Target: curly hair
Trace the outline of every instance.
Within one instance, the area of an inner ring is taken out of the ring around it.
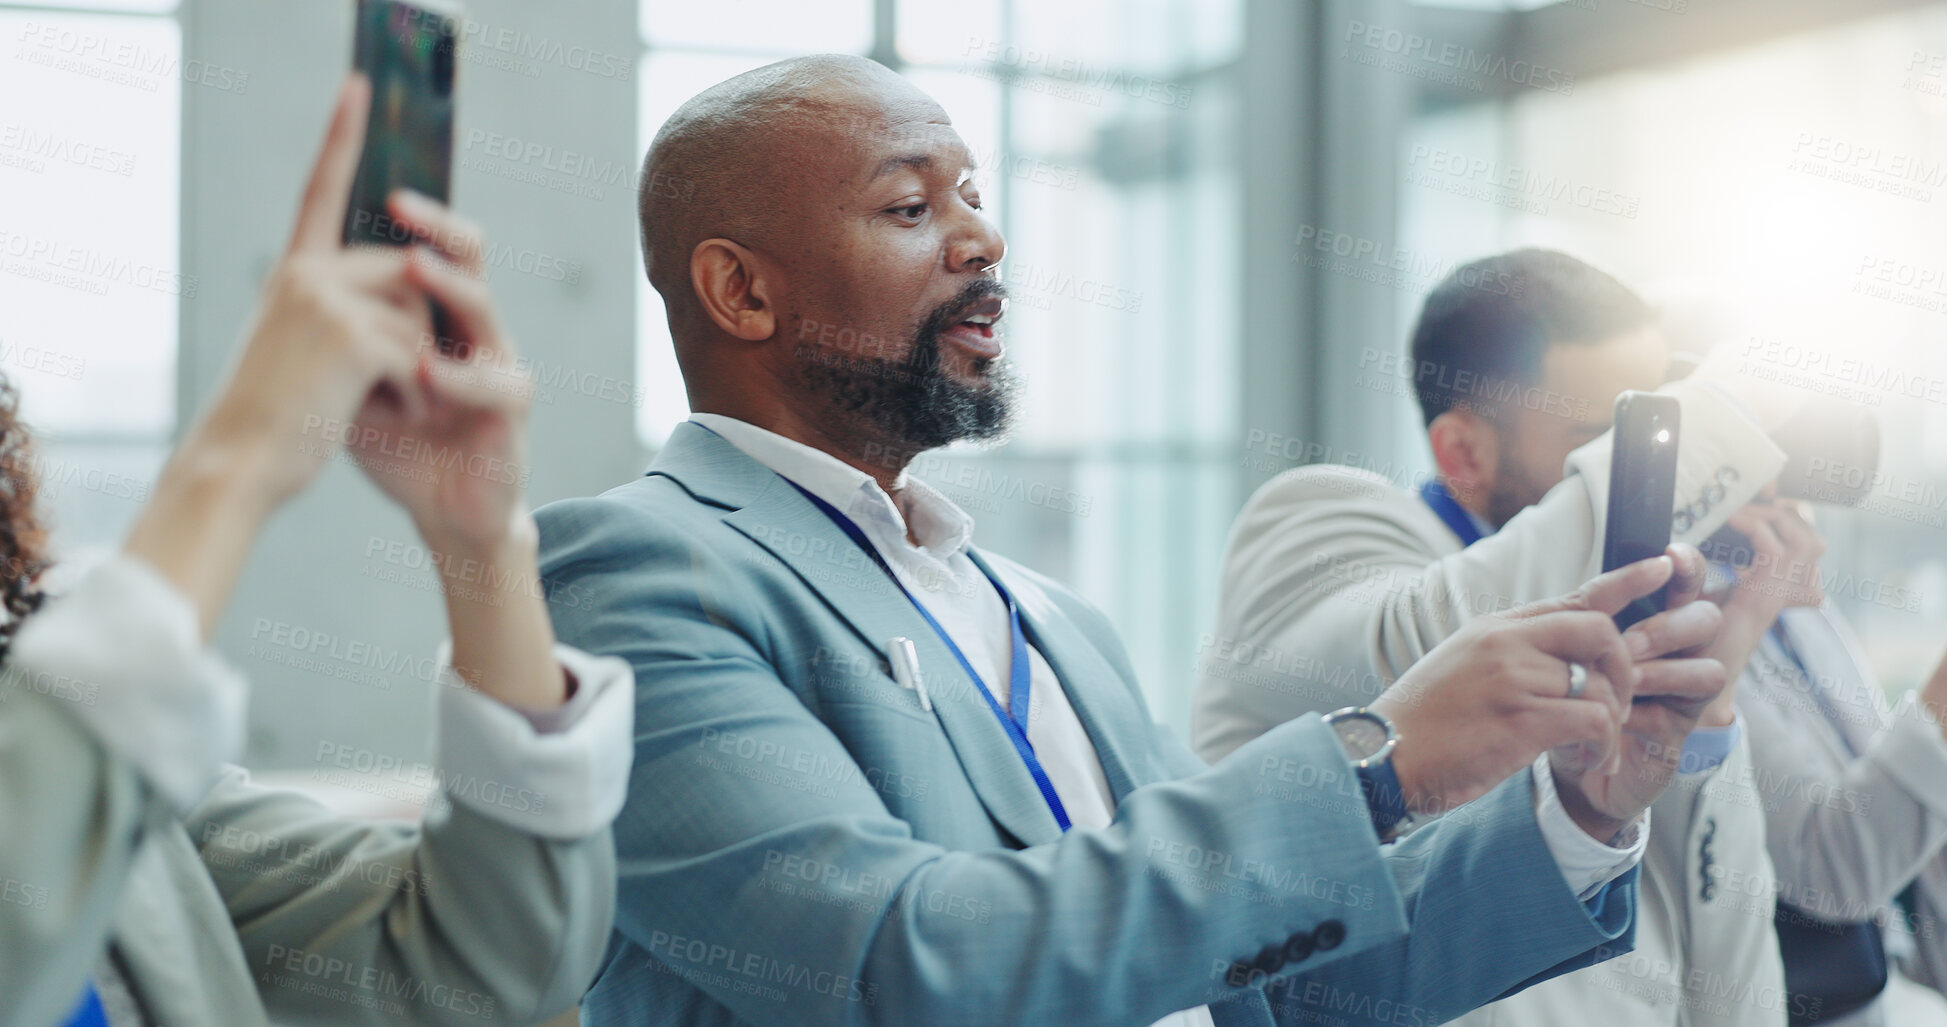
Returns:
[[[0,373],[0,607],[4,607],[4,623],[0,623],[0,659],[4,657],[19,624],[41,606],[44,596],[38,586],[38,578],[51,562],[47,548],[47,533],[36,508],[39,482],[33,466],[34,448],[29,430],[19,417],[20,390],[6,375]]]

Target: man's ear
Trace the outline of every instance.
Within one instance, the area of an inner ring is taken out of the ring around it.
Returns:
[[[1451,492],[1463,506],[1470,506],[1490,493],[1496,481],[1500,459],[1500,438],[1493,425],[1471,411],[1456,408],[1440,413],[1428,427],[1428,434],[1436,466]]]
[[[719,329],[736,338],[754,342],[771,338],[777,330],[777,314],[768,294],[771,285],[755,254],[744,246],[728,239],[712,238],[700,242],[693,250],[690,265],[693,288],[703,311]]]

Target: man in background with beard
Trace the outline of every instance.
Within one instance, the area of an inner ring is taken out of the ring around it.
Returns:
[[[971,518],[903,469],[922,450],[1003,433],[1012,386],[1000,338],[1002,238],[981,213],[968,152],[939,106],[900,77],[860,57],[809,57],[760,68],[692,97],[656,136],[642,173],[642,235],[648,277],[664,298],[694,417],[675,431],[645,478],[539,511],[544,577],[593,601],[553,606],[563,640],[630,661],[638,672],[637,760],[618,834],[618,930],[582,1011],[585,1024],[1269,1026],[1318,1020],[1428,1024],[1628,947],[1650,786],[1610,764],[1630,697],[1661,696],[1653,720],[1674,745],[1722,685],[1721,664],[1680,656],[1716,633],[1715,608],[1692,602],[1702,560],[1689,548],[1603,576],[1570,598],[1478,624],[1432,654],[1367,710],[1294,721],[1211,769],[1152,722],[1120,644],[1101,614],[1056,582],[970,545]],[[1623,636],[1606,615],[1669,580],[1674,608]],[[1406,812],[1473,804],[1401,845],[1381,849]]]

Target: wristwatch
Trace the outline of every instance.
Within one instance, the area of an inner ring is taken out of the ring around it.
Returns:
[[[1359,779],[1373,826],[1382,843],[1395,840],[1409,821],[1409,809],[1391,758],[1398,744],[1398,735],[1389,719],[1365,707],[1345,707],[1326,715],[1322,721],[1334,731]]]

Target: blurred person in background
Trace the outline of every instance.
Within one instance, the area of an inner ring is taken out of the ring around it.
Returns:
[[[54,597],[36,591],[46,560],[24,430],[7,404],[0,419],[0,510],[7,645],[0,691],[0,1023],[30,1027],[529,1023],[572,1007],[597,965],[613,914],[614,858],[609,826],[623,798],[632,705],[629,667],[556,645],[542,597],[519,589],[487,594],[445,581],[451,644],[440,660],[435,771],[443,787],[421,824],[346,820],[301,794],[256,786],[240,768],[248,687],[206,644],[265,521],[335,458],[349,458],[406,511],[442,567],[477,561],[533,583],[536,535],[514,475],[465,473],[485,461],[517,467],[523,459],[525,393],[492,379],[511,350],[479,278],[480,239],[473,229],[427,198],[395,194],[391,213],[443,251],[344,249],[339,240],[370,101],[370,85],[355,76],[342,91],[290,240],[227,382],[172,456],[122,550]],[[429,296],[450,311],[470,360],[448,360],[430,346]],[[387,442],[407,436],[461,459],[430,464]],[[345,450],[317,424],[349,426]]]
[[[900,76],[862,57],[826,56],[783,61],[728,80],[686,101],[653,141],[640,180],[684,186],[641,191],[641,233],[649,279],[664,299],[692,410],[641,479],[537,511],[548,582],[600,598],[553,611],[563,639],[631,661],[640,680],[634,780],[616,832],[622,872],[615,942],[581,1012],[587,1024],[1226,1026],[1315,1023],[1323,1000],[1355,1022],[1439,1022],[1492,998],[1627,949],[1641,819],[1656,785],[1617,773],[1609,757],[1628,694],[1660,697],[1654,720],[1674,745],[1724,681],[1715,660],[1677,657],[1715,634],[1716,608],[1682,600],[1701,579],[1702,557],[1686,548],[1602,577],[1566,600],[1476,622],[1356,716],[1299,718],[1211,767],[1153,722],[1119,639],[1100,612],[1059,583],[972,545],[973,519],[904,469],[923,450],[1001,435],[1010,409],[998,265],[1006,243],[982,211],[969,152],[940,106]],[[1680,595],[1672,609],[1623,636],[1605,612],[1668,581]],[[1470,801],[1466,813],[1382,848],[1405,811]],[[1545,748],[1586,740],[1581,765],[1537,763]],[[1381,744],[1391,729],[1420,743]]]
[[[1890,704],[1846,616],[1823,594],[1825,543],[1811,520],[1813,508],[1764,495],[1741,512],[1706,548],[1737,559],[1737,593],[1726,604],[1721,651],[1735,680],[1735,700],[1746,730],[1771,858],[1777,870],[1776,925],[1794,1004],[1793,1024],[1834,1024],[1846,1027],[1934,1027],[1947,1024],[1947,1001],[1938,990],[1947,973],[1947,778],[1947,659],[1938,664],[1923,686]],[[1722,891],[1742,892],[1746,883],[1725,879]]]

